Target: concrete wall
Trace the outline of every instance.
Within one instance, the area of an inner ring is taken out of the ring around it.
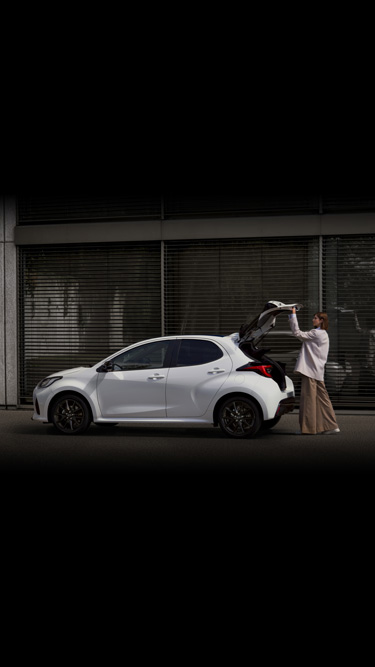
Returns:
[[[16,224],[16,197],[0,196],[0,408],[6,406],[12,408],[17,406],[18,402],[18,334],[17,311],[17,250],[15,245],[14,236]]]

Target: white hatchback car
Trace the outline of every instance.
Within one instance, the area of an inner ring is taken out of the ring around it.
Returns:
[[[275,324],[277,315],[300,305],[269,301],[262,312],[250,323],[241,327],[240,332],[226,336],[204,335],[180,335],[161,337],[133,344],[91,367],[80,367],[61,371],[44,379],[35,387],[33,395],[34,409],[33,419],[43,422],[52,422],[59,432],[72,435],[83,433],[93,421],[96,425],[131,424],[219,425],[226,435],[235,438],[254,437],[260,428],[272,428],[284,413],[291,411],[294,407],[295,395],[293,382],[285,373],[284,366],[265,355],[269,351],[256,346]]]

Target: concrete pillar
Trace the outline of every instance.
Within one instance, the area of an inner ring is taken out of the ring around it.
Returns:
[[[0,196],[0,407],[15,408],[18,404],[18,345],[17,288],[17,252],[14,240],[14,232],[16,225],[16,198],[9,196]]]
[[[5,319],[4,296],[5,274],[5,234],[4,211],[4,197],[0,197],[0,407],[4,407],[5,403]]]

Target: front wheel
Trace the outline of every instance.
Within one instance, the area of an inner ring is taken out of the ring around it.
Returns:
[[[259,409],[252,400],[242,396],[237,397],[233,397],[224,402],[220,408],[218,418],[219,424],[222,430],[227,436],[235,438],[250,438],[255,436],[259,429],[262,421]]]
[[[91,421],[91,416],[90,411],[84,400],[75,395],[67,395],[57,398],[53,403],[51,412],[53,424],[59,432],[69,435],[75,435],[80,434],[86,431]]]

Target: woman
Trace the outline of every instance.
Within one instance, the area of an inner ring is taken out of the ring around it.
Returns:
[[[294,370],[302,375],[299,415],[300,434],[335,434],[340,432],[336,420],[334,411],[324,383],[324,370],[328,355],[329,348],[328,325],[328,318],[326,313],[319,312],[314,315],[313,320],[314,329],[303,333],[299,328],[295,308],[293,308],[289,320],[292,332],[303,344]]]

